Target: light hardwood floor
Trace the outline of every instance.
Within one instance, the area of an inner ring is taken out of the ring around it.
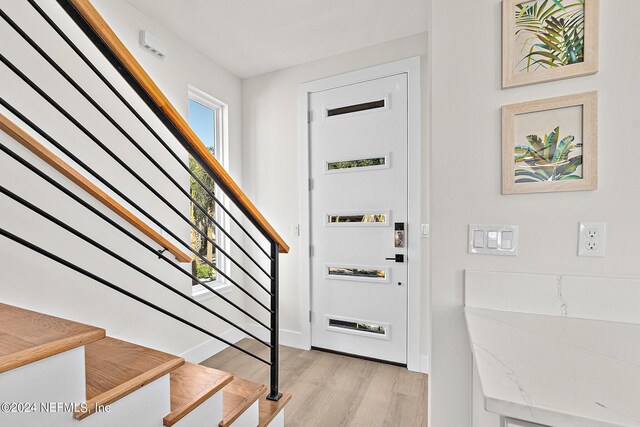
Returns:
[[[427,426],[427,376],[395,366],[312,350],[307,351],[281,346],[280,389],[293,394],[292,401],[285,407],[286,427],[334,427],[339,426],[362,427],[418,427]],[[240,377],[268,385],[268,366],[230,347],[201,364],[232,373]],[[267,359],[269,355],[266,347],[254,340],[246,339],[239,342],[242,347]]]

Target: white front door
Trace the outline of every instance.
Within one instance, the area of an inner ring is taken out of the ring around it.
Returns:
[[[401,227],[406,229],[408,197],[407,151],[408,144],[407,75],[403,73],[310,94],[309,103],[311,113],[310,132],[310,170],[312,185],[310,199],[312,256],[311,260],[312,304],[312,346],[382,360],[405,364],[407,342],[407,257],[406,242],[396,242],[395,236],[401,237]]]

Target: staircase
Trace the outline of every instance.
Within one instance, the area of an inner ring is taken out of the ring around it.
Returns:
[[[219,342],[263,363],[270,371],[269,385],[259,384],[214,369],[190,363],[177,356],[107,336],[104,329],[0,303],[0,426],[198,426],[243,427],[284,426],[284,407],[292,396],[279,390],[279,256],[290,248],[205,146],[88,0],[3,1],[0,11],[0,69],[0,171],[10,170],[0,182],[0,210],[13,212],[0,217],[0,243],[10,256],[3,266],[29,265],[20,278],[65,269],[74,292],[52,286],[27,295],[36,307],[53,307],[55,297],[66,295],[68,300],[59,302],[81,307],[76,293],[96,292],[96,302],[107,294],[111,305],[103,310],[103,323],[125,314],[126,326],[137,332],[134,318],[145,319],[156,339],[164,339],[162,327],[156,325],[159,317],[193,333]],[[231,287],[243,294],[230,298],[199,279],[190,264],[196,260],[208,265]],[[269,358],[260,357],[224,338],[222,327],[252,338],[269,349]],[[191,230],[209,242],[229,267],[218,265],[195,249],[187,237]],[[200,211],[224,238],[224,245],[200,228],[185,211]],[[2,277],[4,300],[30,304],[23,289]],[[218,298],[205,304],[193,297],[189,287],[197,282]],[[207,208],[187,189],[188,185],[199,186],[216,209]],[[207,179],[196,174],[187,159],[193,159]],[[73,309],[70,318],[93,319],[94,313],[79,315]],[[56,49],[37,40],[56,39]],[[259,332],[246,326],[244,318],[253,323]],[[157,342],[145,335],[145,342]]]
[[[229,373],[186,362],[183,358],[106,336],[103,329],[0,303],[0,400],[3,406],[0,412],[0,426],[74,426],[78,427],[99,426],[171,426],[184,427],[189,426],[284,427],[284,407],[292,397],[285,393],[277,402],[266,400],[267,386],[236,377]]]

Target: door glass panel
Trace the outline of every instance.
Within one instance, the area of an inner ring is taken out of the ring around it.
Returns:
[[[363,111],[385,107],[385,99],[369,102],[351,105],[327,110],[327,116],[329,117],[351,113]]]
[[[327,271],[329,276],[349,278],[357,278],[380,279],[386,279],[386,270],[382,269],[356,268],[358,267],[345,267],[329,266]]]
[[[331,224],[351,224],[380,223],[387,223],[387,215],[383,213],[364,213],[360,214],[327,214],[327,222]]]
[[[328,171],[344,169],[361,168],[385,166],[386,164],[386,157],[376,157],[374,158],[370,158],[360,159],[341,161],[331,162],[327,162],[326,166]]]
[[[332,327],[374,334],[381,335],[386,335],[386,327],[378,325],[373,325],[368,323],[362,322],[351,321],[336,319],[329,319],[329,326]]]

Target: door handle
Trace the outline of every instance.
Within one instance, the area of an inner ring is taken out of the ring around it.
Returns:
[[[387,260],[394,261],[398,263],[404,263],[404,254],[395,254],[395,256],[386,258],[384,259]]]

